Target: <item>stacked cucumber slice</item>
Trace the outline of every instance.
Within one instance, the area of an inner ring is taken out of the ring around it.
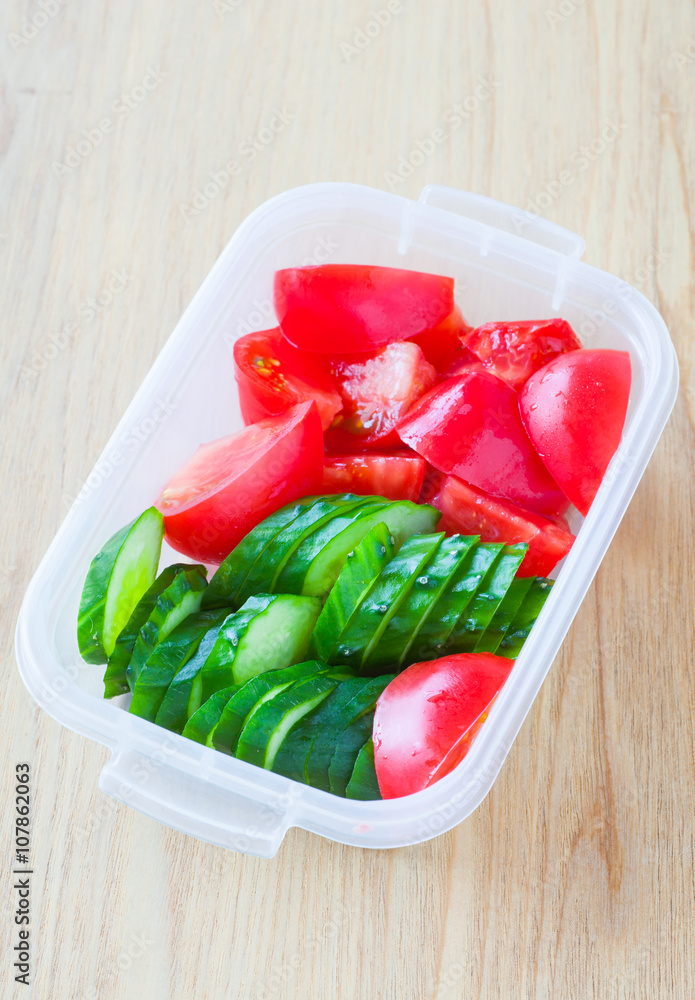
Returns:
[[[77,637],[81,653],[91,663],[106,663],[105,698],[132,693],[130,712],[209,747],[334,794],[359,799],[380,798],[374,767],[372,724],[377,699],[396,673],[415,662],[460,652],[490,652],[516,658],[548,595],[551,581],[515,576],[526,552],[526,545],[481,544],[479,538],[436,533],[440,513],[427,505],[345,494],[305,498],[281,509],[254,528],[226,558],[208,583],[205,566],[176,563],[157,573],[163,535],[162,515],[153,507],[112,537],[90,565],[80,605]]]

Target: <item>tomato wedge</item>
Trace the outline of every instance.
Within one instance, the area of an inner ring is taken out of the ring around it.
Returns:
[[[380,790],[384,799],[404,796],[424,789],[453,770],[466,754],[495,697],[507,679],[514,664],[513,660],[487,653],[453,655],[434,660],[413,664],[391,681],[378,699],[374,718],[373,733],[375,766]]]
[[[482,371],[469,371],[464,374],[441,383],[421,398],[397,425],[400,438],[442,472],[456,475],[487,493],[503,497],[544,515],[562,513],[569,503],[534,450],[521,420],[516,391],[495,375]]]
[[[485,367],[518,389],[523,385],[532,374],[556,356],[566,352],[577,350],[582,346],[569,323],[564,320],[558,319],[502,323],[489,323],[472,330],[464,338],[464,343],[477,357]]]
[[[367,352],[396,340],[407,339],[435,326],[453,311],[453,278],[407,270],[386,267],[344,264],[330,264],[311,267],[291,268],[277,271],[274,280],[274,306],[282,332],[292,344],[302,349],[326,354]]]
[[[342,401],[325,363],[315,355],[298,350],[283,337],[279,327],[242,336],[234,344],[235,377],[238,386],[240,406],[244,421],[248,424],[282,413],[294,405],[314,399],[318,408],[323,428],[327,429],[342,406]]]
[[[370,354],[331,359],[330,366],[343,401],[343,408],[326,435],[326,445],[329,450],[347,452],[366,449],[400,447],[401,442],[394,428],[401,417],[423,393],[434,385],[437,379],[437,372],[425,359],[421,347],[410,341],[392,343]]]
[[[443,515],[439,530],[467,535],[480,535],[481,542],[527,543],[529,548],[518,572],[519,576],[548,576],[557,564],[569,551],[575,539],[567,527],[554,522],[501,499],[492,497],[476,489],[454,475],[441,478],[437,493],[430,501]]]
[[[464,347],[463,340],[472,330],[465,321],[459,308],[455,306],[451,313],[435,326],[409,339],[421,348],[427,361],[434,366],[438,373],[448,375],[452,366],[466,359],[475,359],[474,355]]]
[[[581,513],[586,515],[600,485],[609,463],[620,443],[629,400],[631,381],[631,367],[629,353],[603,349],[599,350],[583,350],[558,357],[533,375],[520,394],[521,415],[530,438],[549,471]]]
[[[192,559],[207,563],[219,563],[253,527],[271,513],[292,500],[319,492],[323,471],[323,446],[320,420],[315,402],[307,402],[292,408],[283,415],[266,419],[251,425],[234,434],[203,445],[169,482],[155,504],[164,516],[166,539],[173,548]]]
[[[413,452],[376,453],[370,452],[359,454],[326,454],[325,459],[322,492],[327,494],[350,493],[381,496],[394,500],[417,501],[422,487],[426,465],[425,460]]]

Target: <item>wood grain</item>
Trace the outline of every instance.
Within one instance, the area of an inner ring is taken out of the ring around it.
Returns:
[[[693,525],[695,386],[693,315],[695,12],[687,0],[529,0],[403,0],[386,26],[353,53],[347,48],[385,1],[187,0],[175,5],[149,0],[45,1],[6,1],[0,11],[0,177],[2,546],[0,552],[3,689],[2,841],[6,868],[11,854],[11,781],[16,760],[30,760],[34,773],[34,996],[93,1000],[184,997],[427,1000],[434,998],[683,998],[695,995],[693,820],[695,813],[695,547]],[[428,181],[470,189],[525,207],[545,191],[554,192],[542,214],[586,236],[588,261],[630,280],[657,304],[672,334],[681,362],[683,391],[662,441],[603,565],[493,791],[475,815],[451,833],[418,847],[383,853],[344,848],[295,829],[271,862],[225,853],[166,829],[105,797],[96,786],[107,752],[62,728],[33,704],[16,673],[12,642],[21,596],[74,496],[178,318],[236,226],[261,201],[297,183],[343,179],[386,188],[400,158],[440,125],[447,110],[474,94],[480,78],[489,81],[492,95],[395,190],[414,198]],[[198,216],[185,212],[198,188],[264,126],[276,107],[295,117]],[[616,138],[567,184],[560,174],[608,122],[621,128]],[[11,893],[5,879],[1,995],[27,996],[10,978]],[[112,127],[68,172],[55,165],[106,118]],[[88,304],[121,272],[123,288],[101,309]],[[149,72],[143,101],[131,96]]]

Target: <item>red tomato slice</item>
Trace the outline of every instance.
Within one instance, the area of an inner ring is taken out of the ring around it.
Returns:
[[[252,333],[239,338],[234,345],[235,376],[238,387],[241,412],[245,423],[254,423],[267,417],[283,413],[292,406],[312,399],[316,401],[323,428],[327,429],[342,406],[342,401],[325,363],[314,355],[299,350],[291,345],[277,328]]]
[[[631,367],[629,353],[613,350],[583,350],[558,357],[533,375],[520,394],[521,415],[532,442],[548,469],[580,512],[586,516],[609,464],[620,442],[628,405],[631,382]]]
[[[380,790],[384,799],[403,796],[422,790],[452,770],[465,756],[480,725],[514,665],[514,660],[487,653],[452,655],[436,660],[413,664],[397,676],[384,690],[377,702],[373,728],[375,766]]]
[[[322,493],[331,494],[348,492],[360,495],[375,495],[394,500],[418,501],[425,473],[426,461],[414,452],[382,453],[370,452],[361,454],[326,454],[325,459]]]
[[[274,306],[282,331],[289,341],[302,349],[328,354],[366,352],[393,341],[407,339],[435,326],[452,312],[454,279],[448,277],[387,267],[339,264],[331,264],[314,267],[289,268],[276,272],[274,283]]]
[[[343,401],[343,409],[326,435],[326,446],[332,451],[346,452],[366,449],[400,447],[400,442],[394,426],[418,398],[435,384],[437,377],[436,371],[426,360],[419,346],[409,341],[392,343],[371,354],[332,359],[331,368]]]
[[[453,310],[448,316],[435,326],[411,338],[422,350],[427,361],[434,366],[439,374],[449,374],[451,367],[467,358],[476,360],[474,355],[464,347],[463,340],[472,330],[465,321],[459,308],[455,306]]]
[[[163,490],[156,505],[164,516],[166,539],[173,548],[194,560],[210,563],[220,563],[246,534],[262,520],[285,504],[303,496],[319,493],[323,469],[323,447],[320,421],[315,402],[307,402],[292,408],[284,415],[263,420],[227,437],[202,445],[188,462],[180,469]]]
[[[498,377],[484,371],[470,371],[465,374],[445,381],[423,396],[399,423],[397,428],[400,438],[442,472],[452,474],[495,496],[500,496],[544,515],[559,513],[567,508],[568,502],[534,450],[521,422],[516,391]]]
[[[464,339],[465,344],[477,357],[486,368],[519,389],[531,375],[554,357],[563,353],[580,349],[582,345],[566,320],[558,319],[502,323],[489,323],[472,330]]]
[[[454,476],[447,476],[442,479],[437,493],[430,502],[443,514],[439,528],[450,534],[480,535],[482,542],[527,543],[529,548],[518,572],[520,576],[548,576],[557,564],[569,551],[575,539],[565,524],[564,528],[559,524],[500,499],[491,497]]]

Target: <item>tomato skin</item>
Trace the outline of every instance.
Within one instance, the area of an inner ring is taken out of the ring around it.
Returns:
[[[531,375],[553,358],[563,353],[580,349],[582,345],[569,324],[565,320],[557,319],[485,324],[469,332],[464,339],[465,344],[488,370],[502,378],[517,389],[521,388]]]
[[[393,341],[407,339],[435,326],[453,311],[453,278],[402,269],[366,265],[328,264],[311,267],[290,268],[276,271],[274,282],[274,306],[282,332],[292,344],[305,350],[326,354],[367,352]]]
[[[420,791],[448,773],[462,760],[470,747],[473,738],[497,694],[507,679],[515,661],[488,653],[453,655],[412,665],[402,672],[385,689],[377,701],[373,729],[375,766],[381,793],[384,799],[399,797]]]
[[[451,367],[466,359],[471,359],[475,360],[475,356],[463,345],[464,338],[470,333],[472,328],[466,323],[459,307],[455,306],[451,313],[435,326],[409,339],[421,348],[427,361],[432,364],[439,374],[449,374]]]
[[[479,535],[482,542],[527,543],[530,547],[516,575],[523,576],[548,576],[560,560],[569,552],[575,539],[564,522],[564,526],[498,498],[491,497],[455,476],[446,476],[441,479],[438,490],[431,502],[443,515],[438,529],[450,534]]]
[[[483,371],[470,370],[435,387],[418,401],[398,424],[397,429],[402,441],[424,457],[441,472],[456,475],[487,493],[510,500],[543,515],[562,513],[569,503],[536,453],[521,421],[516,391],[496,376]]]
[[[425,460],[413,452],[402,451],[390,453],[326,454],[325,459],[322,492],[327,494],[346,493],[382,496],[394,500],[417,501],[422,487],[426,465]]]
[[[396,341],[372,353],[331,358],[330,367],[342,398],[343,407],[324,438],[329,451],[347,452],[376,449],[382,450],[401,447],[401,442],[395,429],[397,422],[419,397],[434,385],[437,379],[437,372],[425,359],[421,347],[410,341]]]
[[[581,513],[587,514],[611,459],[619,446],[628,406],[631,382],[631,367],[629,353],[620,351],[601,349],[580,351],[557,357],[531,377],[520,394],[520,412],[530,438],[546,466]]]
[[[227,437],[203,445],[169,482],[155,504],[164,516],[166,541],[175,549],[193,560],[208,563],[220,563],[246,534],[268,515],[293,500],[319,492],[323,468],[323,450],[321,426],[316,404],[312,401],[291,408],[286,414],[261,421]]]
[[[328,428],[342,406],[342,401],[325,363],[314,355],[298,350],[283,337],[279,327],[242,336],[234,343],[234,364],[241,411],[245,423],[249,424],[284,412],[292,406],[315,399],[324,429]]]

